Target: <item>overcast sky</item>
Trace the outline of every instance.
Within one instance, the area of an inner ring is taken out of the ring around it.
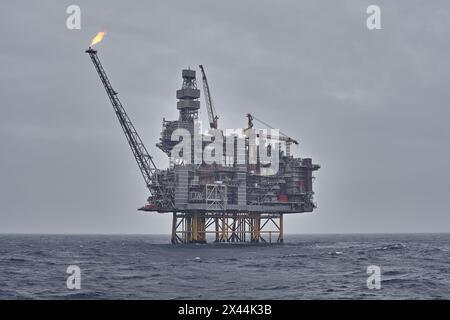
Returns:
[[[163,118],[175,120],[177,116],[175,92],[181,85],[181,69],[205,64],[221,127],[232,128],[245,126],[248,111],[301,141],[294,153],[321,165],[314,185],[318,207],[314,213],[291,215],[285,219],[286,233],[365,232],[450,232],[449,198],[450,184],[450,109],[450,1],[316,1],[99,1],[50,1],[2,1],[0,5],[0,107],[0,232],[103,233],[166,233],[170,231],[171,215],[137,212],[148,196],[137,166],[90,59],[84,51],[97,31],[107,30],[106,38],[98,47],[100,59],[137,129],[161,169],[169,165],[166,157],[156,148]],[[370,3],[381,6],[382,30],[369,31],[366,27],[366,8]],[[81,30],[68,30],[66,9],[71,3],[81,6]],[[202,119],[208,119],[202,98]]]

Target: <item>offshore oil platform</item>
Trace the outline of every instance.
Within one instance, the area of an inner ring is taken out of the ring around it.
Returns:
[[[177,105],[179,116],[177,120],[169,121],[163,119],[161,136],[156,146],[169,157],[169,165],[167,169],[158,169],[131,121],[110,82],[94,49],[90,47],[87,51],[106,90],[108,96],[150,193],[147,204],[140,208],[141,211],[168,213],[173,214],[171,237],[172,243],[204,243],[209,239],[219,242],[283,242],[283,214],[311,212],[316,208],[313,198],[313,172],[321,168],[309,158],[295,158],[291,153],[291,144],[298,144],[298,141],[276,130],[267,135],[264,130],[257,131],[252,124],[255,119],[268,127],[265,122],[259,120],[251,114],[247,114],[247,127],[240,133],[226,135],[223,130],[218,129],[218,116],[214,107],[208,82],[203,66],[199,66],[202,75],[203,87],[210,128],[208,133],[202,134],[199,124],[200,92],[197,86],[196,71],[189,69],[182,70],[182,87],[176,91]],[[275,160],[268,164],[267,156]]]

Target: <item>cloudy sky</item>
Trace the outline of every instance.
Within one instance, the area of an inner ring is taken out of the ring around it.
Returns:
[[[136,164],[89,57],[83,52],[97,31],[106,30],[108,35],[98,47],[100,59],[134,123],[160,167],[167,167],[167,159],[155,146],[159,136],[162,118],[175,119],[177,115],[175,92],[181,85],[180,69],[205,64],[216,108],[220,115],[220,126],[233,128],[245,126],[248,111],[301,141],[295,153],[322,165],[314,184],[318,209],[313,213],[286,217],[286,233],[397,232],[450,232],[449,198],[450,184],[450,109],[450,3],[446,1],[360,1],[197,1],[2,1],[0,5],[0,109],[0,232],[103,233],[169,233],[171,220],[170,215],[140,213],[135,210],[146,201],[147,192]],[[382,30],[369,31],[366,27],[366,7],[377,3],[381,8]],[[68,30],[66,7],[75,3],[81,7],[81,30]],[[202,117],[206,122],[207,116],[202,99]]]

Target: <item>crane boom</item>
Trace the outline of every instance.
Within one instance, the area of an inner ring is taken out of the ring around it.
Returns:
[[[117,95],[118,94],[113,88],[103,68],[97,55],[97,51],[91,48],[90,48],[85,52],[88,53],[95,67],[102,82],[113,107],[115,113],[123,130],[127,139],[128,143],[131,148],[136,161],[138,165],[147,187],[151,191],[150,187],[153,182],[153,173],[158,170],[152,158],[149,154],[145,146],[120,101]]]
[[[250,114],[247,114],[247,116],[249,120],[249,128],[251,124],[251,126],[253,126],[252,121],[253,119],[256,120],[262,124],[272,129],[274,129],[272,126],[261,120]],[[298,141],[290,137],[284,133],[280,131],[279,132],[282,136],[279,137],[279,140],[282,141],[289,141],[295,144],[298,144]]]
[[[277,140],[286,142],[286,155],[288,156],[292,155],[290,153],[290,149],[291,143],[293,143],[297,145],[299,144],[298,141],[290,137],[284,133],[280,131],[279,130],[280,136],[275,139]],[[262,124],[270,128],[274,129],[274,128],[265,122],[248,113],[247,115],[248,121],[248,126],[245,130],[245,131],[250,129],[253,128],[253,120],[256,120]],[[265,135],[265,137],[270,137],[267,135]],[[256,136],[260,136],[259,134]]]
[[[217,116],[212,100],[208,83],[206,75],[204,69],[202,65],[199,65],[200,70],[201,68],[203,85],[204,90],[205,98],[207,106],[208,116],[211,130],[212,129],[217,129],[218,124],[217,121],[219,117]]]

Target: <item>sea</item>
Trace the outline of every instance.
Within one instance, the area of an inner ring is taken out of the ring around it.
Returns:
[[[285,235],[285,242],[281,244],[217,243],[180,245],[172,245],[168,235],[19,235],[5,234],[0,236],[0,299],[284,299],[450,299],[450,234],[411,234]]]

